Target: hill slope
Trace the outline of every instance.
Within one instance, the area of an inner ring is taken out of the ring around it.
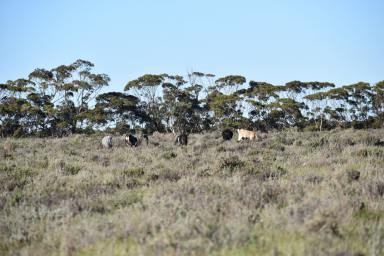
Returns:
[[[318,133],[289,131],[269,134],[262,141],[224,142],[218,132],[191,136],[189,145],[184,147],[173,146],[173,135],[161,135],[150,137],[150,144],[134,148],[126,147],[120,138],[114,138],[114,148],[110,150],[100,148],[101,137],[76,136],[60,139],[19,139],[11,141],[14,148],[10,157],[0,159],[0,254],[24,253],[30,255],[60,254],[65,255],[154,255],[206,254],[229,255],[335,255],[339,253],[343,255],[382,255],[384,251],[384,149],[378,141],[384,138],[384,130],[343,130]]]

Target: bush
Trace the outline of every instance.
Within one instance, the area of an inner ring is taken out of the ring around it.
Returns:
[[[144,169],[142,168],[130,168],[128,169],[124,169],[120,171],[117,171],[124,177],[139,177],[144,175]]]
[[[165,152],[162,156],[163,158],[168,160],[174,158],[178,157],[177,156],[177,154],[171,151],[167,151],[169,152]]]
[[[219,168],[222,173],[231,175],[233,173],[241,168],[245,166],[245,162],[241,161],[238,156],[234,156],[232,157],[231,157],[220,159],[219,164]]]
[[[80,165],[68,164],[62,161],[59,163],[60,169],[60,171],[65,175],[75,175],[79,173],[81,171],[82,167]]]
[[[12,158],[0,158],[0,254],[19,255],[89,254],[96,255],[115,254],[174,255],[273,255],[279,252],[289,255],[335,255],[340,252],[352,254],[360,252],[366,255],[383,255],[383,215],[384,181],[382,147],[373,144],[384,135],[384,130],[356,131],[351,129],[320,132],[300,132],[292,130],[270,133],[262,142],[252,141],[238,143],[234,141],[222,142],[220,132],[201,135],[197,134],[190,135],[190,144],[182,148],[174,146],[173,134],[159,134],[153,139],[160,144],[156,147],[152,144],[135,148],[115,147],[110,151],[100,149],[100,139],[103,134],[88,136],[81,135],[58,139],[12,139],[17,146]]]

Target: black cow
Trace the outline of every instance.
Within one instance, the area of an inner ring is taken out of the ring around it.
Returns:
[[[138,145],[138,139],[134,136],[131,134],[129,134],[129,135],[125,137],[125,140],[126,144],[132,146],[130,147],[134,146],[137,147]]]
[[[229,129],[226,129],[222,131],[222,136],[224,140],[231,140],[233,136],[233,132]]]
[[[175,144],[176,145],[187,145],[188,141],[188,135],[184,134],[180,134],[180,135],[176,137]]]

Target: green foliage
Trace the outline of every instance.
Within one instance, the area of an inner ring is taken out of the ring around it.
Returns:
[[[142,102],[141,104],[143,109],[148,117],[146,121],[146,125],[148,130],[155,131],[164,131],[163,118],[163,114],[161,110],[161,106],[162,100],[159,94],[160,92],[160,88],[164,82],[167,75],[160,75],[146,74],[134,80],[128,82],[124,88],[124,91],[132,91]],[[178,75],[175,79],[179,79]]]
[[[164,79],[162,75],[157,75],[147,74],[142,76],[141,76],[138,78],[127,83],[124,89],[126,91],[127,91],[133,88],[141,89],[145,87],[153,87],[161,85]]]
[[[20,188],[16,188],[12,193],[9,199],[8,198],[8,203],[12,206],[16,205],[17,204],[21,201],[23,197],[23,193],[21,189]]]
[[[197,85],[182,88],[185,82],[180,78],[176,79],[172,76],[167,75],[166,77],[171,80],[167,83],[163,84],[163,97],[164,101],[162,105],[162,108],[167,125],[172,132],[182,133],[201,132],[201,120],[202,108],[198,96],[201,88]]]
[[[222,93],[218,91],[214,91],[207,96],[207,104],[209,108],[213,113],[213,120],[216,126],[221,127],[229,127],[238,128],[241,122],[242,116],[241,110],[239,109],[237,104],[240,99],[240,97],[234,94],[228,95]]]
[[[120,171],[119,171],[121,175],[123,175],[125,177],[139,177],[144,175],[144,173],[145,173],[143,168],[131,168],[127,169],[124,169]]]
[[[110,79],[108,75],[93,73],[94,63],[80,59],[68,65],[61,65],[49,70],[38,68],[32,71],[26,79],[9,80],[0,85],[0,133],[2,137],[11,136],[19,137],[34,136],[42,137],[55,136],[59,137],[77,133],[91,134],[101,130],[107,130],[121,134],[138,127],[149,132],[196,133],[213,129],[232,128],[243,128],[267,131],[275,129],[280,130],[290,127],[297,127],[304,130],[329,130],[337,127],[346,128],[352,127],[356,129],[369,128],[382,128],[384,121],[384,80],[373,85],[363,82],[336,87],[333,83],[314,81],[305,82],[296,80],[288,82],[283,85],[273,85],[265,82],[249,81],[241,75],[229,75],[213,80],[215,75],[201,72],[190,72],[186,81],[183,76],[166,74],[146,74],[128,82],[124,87],[125,92],[110,92],[100,93],[103,88],[109,85]]]
[[[234,156],[232,157],[220,159],[219,164],[219,171],[225,174],[231,175],[232,174],[238,170],[239,170],[245,166],[245,164],[244,162],[240,160],[238,156]]]
[[[223,77],[216,80],[215,82],[216,86],[214,89],[221,91],[222,91],[223,89],[226,94],[230,94],[238,91],[239,86],[240,86],[246,82],[246,78],[242,76],[236,75],[232,75],[224,77]]]
[[[163,158],[168,160],[174,158],[178,157],[177,156],[177,154],[171,151],[168,151],[163,154]]]
[[[62,162],[61,165],[61,170],[64,174],[69,175],[75,175],[79,173],[81,171],[82,167],[79,165],[67,164],[69,163]]]
[[[78,60],[70,65],[62,65],[51,70],[40,69],[36,69],[28,75],[28,79],[19,79],[15,81],[9,81],[1,86],[0,112],[0,126],[3,136],[13,135],[21,126],[24,133],[41,136],[58,135],[58,136],[76,132],[78,128],[82,129],[87,117],[84,113],[88,111],[88,105],[95,97],[103,86],[107,86],[110,79],[106,74],[92,74],[91,69],[94,65],[88,61]]]
[[[271,84],[264,82],[260,82],[250,81],[249,84],[250,88],[246,91],[247,96],[252,97],[250,98],[255,98],[259,101],[263,102],[267,102],[270,98],[278,98],[278,94],[276,94],[284,88],[281,86],[275,86]]]
[[[121,125],[125,124],[133,126],[138,122],[140,122],[146,118],[145,114],[140,108],[139,103],[139,99],[135,96],[122,93],[114,92],[110,92],[108,93],[100,94],[96,99],[96,103],[94,111],[90,112],[90,118],[94,123],[99,124],[106,124],[109,122],[115,122]]]

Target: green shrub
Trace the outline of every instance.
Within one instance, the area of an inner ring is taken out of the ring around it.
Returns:
[[[21,188],[16,188],[12,193],[8,201],[11,206],[13,206],[21,201],[23,197],[23,192]]]
[[[151,144],[135,148],[115,147],[110,152],[100,148],[100,140],[103,134],[50,139],[25,138],[12,140],[17,146],[12,158],[0,158],[0,255],[11,255],[175,255],[272,255],[277,254],[300,255],[352,255],[359,253],[366,255],[383,255],[384,200],[383,146],[371,144],[384,136],[384,130],[356,131],[351,129],[320,132],[299,132],[292,130],[281,132],[271,132],[263,141],[223,142],[218,132],[203,134],[190,134],[190,144],[182,148],[174,146],[172,134],[156,134],[151,141],[159,142],[158,147]]]
[[[366,148],[360,149],[356,151],[354,155],[360,157],[376,157],[383,158],[384,156],[384,150],[381,148],[374,148],[368,147]]]
[[[64,164],[63,171],[64,174],[67,175],[75,175],[79,173],[81,171],[82,167],[79,165],[68,164]]]
[[[240,160],[238,156],[233,156],[231,157],[220,159],[219,164],[219,168],[222,173],[227,174],[231,174],[245,166],[245,162]]]
[[[144,169],[142,168],[127,168],[129,169],[124,169],[118,172],[121,174],[125,177],[139,177],[143,175],[144,175]]]
[[[329,143],[329,141],[327,137],[323,136],[319,138],[317,137],[316,137],[309,141],[308,146],[313,149],[317,149],[318,148],[323,147]]]
[[[169,152],[165,152],[162,156],[163,158],[169,160],[173,158],[176,158],[177,156],[177,154],[171,151],[167,151]]]

